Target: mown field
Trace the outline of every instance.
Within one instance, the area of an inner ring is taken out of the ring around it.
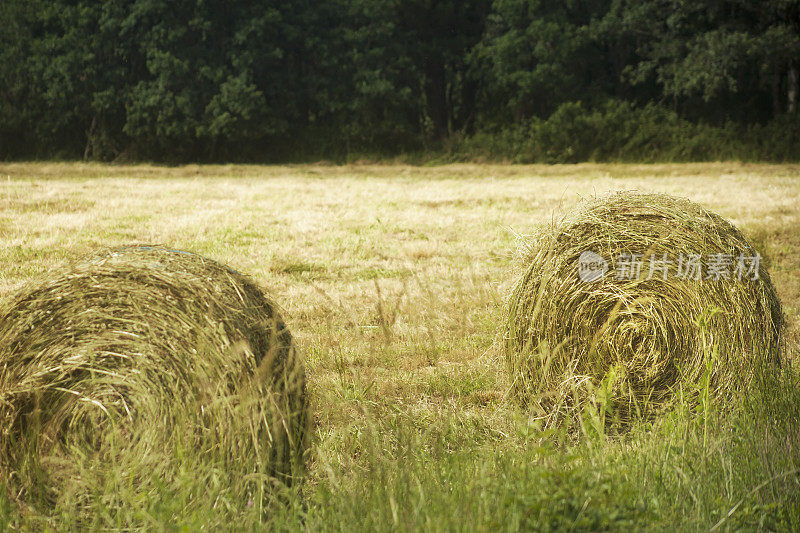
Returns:
[[[134,243],[158,243],[207,255],[251,275],[279,302],[306,361],[315,427],[308,477],[303,487],[290,490],[287,501],[264,514],[227,487],[224,478],[196,478],[190,473],[157,493],[142,494],[129,486],[123,507],[99,498],[92,506],[94,528],[234,529],[381,530],[469,531],[524,530],[795,530],[800,529],[800,394],[797,351],[800,311],[800,166],[721,164],[694,165],[454,166],[108,166],[96,164],[0,164],[0,297],[32,278],[79,255],[110,246]],[[743,230],[765,256],[788,319],[789,354],[783,378],[746,393],[740,402],[702,411],[687,402],[656,422],[637,425],[623,437],[545,431],[508,395],[509,381],[499,347],[506,298],[522,267],[519,252],[527,235],[585,197],[619,189],[663,192],[689,198],[726,217]],[[49,517],[20,517],[11,505],[0,500],[0,527],[74,527],[68,509],[54,509]]]

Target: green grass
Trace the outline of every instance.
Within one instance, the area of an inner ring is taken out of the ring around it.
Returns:
[[[192,531],[202,527],[246,530],[268,525],[274,529],[341,530],[512,531],[521,529],[549,531],[618,529],[699,530],[719,525],[719,530],[796,530],[800,524],[797,481],[800,474],[800,451],[796,432],[800,419],[798,383],[773,382],[768,403],[755,397],[725,417],[716,412],[711,419],[711,437],[706,440],[703,426],[689,405],[655,425],[635,428],[629,436],[615,438],[581,437],[577,443],[556,432],[544,432],[514,409],[504,410],[501,424],[457,406],[394,408],[388,414],[368,400],[370,394],[347,390],[348,385],[333,388],[329,399],[359,411],[364,419],[319,432],[314,451],[314,473],[305,489],[287,494],[288,503],[280,503],[264,515],[237,497],[236,482],[212,464],[195,465],[187,458],[187,471],[170,484],[146,494],[112,476],[103,481],[109,503],[100,498],[92,503],[95,521],[91,525],[102,528],[123,528],[130,524],[148,528],[166,526],[170,529]],[[8,505],[0,505],[0,527],[18,523]],[[60,530],[75,527],[68,510],[57,511]]]
[[[627,435],[606,435],[587,424],[576,434],[546,429],[512,399],[498,343],[506,297],[522,267],[515,254],[518,238],[583,196],[624,187],[683,195],[731,219],[771,257],[770,271],[788,317],[790,341],[796,344],[800,303],[800,184],[798,167],[722,163],[706,165],[449,166],[177,167],[29,164],[0,165],[0,293],[7,294],[34,276],[95,248],[134,242],[155,242],[208,255],[252,275],[282,306],[306,361],[315,427],[307,483],[282,493],[265,509],[211,457],[185,453],[186,468],[173,481],[149,483],[147,492],[124,477],[124,465],[92,480],[97,497],[90,502],[90,529],[219,530],[397,531],[636,530],[800,530],[800,395],[796,347],[781,376],[767,376],[734,406],[681,402],[669,416],[633,427]],[[0,498],[0,528],[74,530],[77,526],[68,498],[45,514],[24,514]]]

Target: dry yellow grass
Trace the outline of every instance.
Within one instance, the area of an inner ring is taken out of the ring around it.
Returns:
[[[369,407],[378,411],[413,408],[432,416],[443,408],[485,420],[488,431],[503,431],[498,405],[507,387],[500,358],[493,346],[501,326],[504,301],[520,268],[515,253],[519,238],[574,204],[583,196],[630,188],[684,196],[728,218],[772,258],[771,273],[789,320],[789,338],[796,337],[800,294],[800,166],[739,164],[522,166],[460,165],[433,167],[387,166],[198,166],[170,167],[51,163],[47,164],[0,164],[0,296],[9,292],[34,275],[61,265],[78,253],[135,242],[159,243],[207,255],[253,276],[263,286],[273,288],[310,369],[310,385],[320,435],[343,427]]]
[[[523,236],[573,206],[580,198],[622,188],[684,196],[731,220],[772,261],[768,268],[789,320],[788,341],[796,343],[800,304],[800,167],[726,163],[697,165],[453,166],[197,166],[169,167],[58,163],[0,164],[0,298],[38,274],[65,264],[77,255],[134,242],[160,243],[211,257],[249,275],[271,291],[305,359],[315,429],[307,484],[282,515],[275,516],[275,529],[350,530],[456,530],[539,529],[545,526],[590,530],[655,528],[706,529],[716,524],[774,529],[797,525],[796,386],[767,389],[769,401],[722,426],[707,412],[688,412],[622,442],[588,440],[588,446],[563,446],[507,397],[509,383],[499,348],[507,296],[525,264],[515,254]],[[266,518],[237,491],[225,467],[221,477],[190,472],[175,485],[144,495],[137,484],[112,482],[99,488],[107,497],[91,506],[96,528],[163,527],[263,529]],[[56,510],[54,529],[76,528],[67,506]],[[22,523],[0,498],[0,528]]]

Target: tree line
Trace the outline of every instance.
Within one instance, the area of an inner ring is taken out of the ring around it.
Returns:
[[[0,158],[46,158],[288,161],[323,158],[344,159],[359,154],[443,153],[458,158],[482,157],[532,161],[575,161],[589,159],[699,159],[714,157],[793,160],[800,158],[800,118],[798,114],[798,80],[800,65],[800,0],[287,0],[49,0],[4,0],[0,5]]]

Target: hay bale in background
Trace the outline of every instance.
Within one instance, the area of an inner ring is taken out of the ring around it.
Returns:
[[[717,399],[748,385],[758,367],[780,364],[784,321],[779,301],[763,262],[758,264],[758,254],[740,231],[718,216],[689,201],[664,195],[625,191],[586,202],[553,227],[547,228],[532,241],[524,275],[510,297],[505,348],[516,393],[526,402],[539,407],[548,422],[583,409],[587,399],[602,404],[613,396],[613,403],[601,406],[601,416],[611,411],[625,419],[662,407],[682,385],[697,384],[707,377],[707,390]],[[693,253],[702,278],[686,277]],[[629,254],[640,254],[641,276],[635,276],[636,263]],[[728,278],[723,277],[721,265],[728,261]],[[682,261],[685,269],[681,277],[677,270]],[[652,277],[650,262],[656,259]]]
[[[286,485],[302,473],[307,443],[308,415],[303,364],[296,354],[292,339],[273,305],[250,279],[218,263],[191,253],[149,246],[119,248],[40,280],[16,294],[0,308],[0,479],[5,480],[12,498],[35,506],[70,496],[78,506],[111,477],[120,476],[117,482],[148,490],[154,482],[167,484],[177,472],[203,464],[217,466],[247,487],[241,489],[255,500],[276,480]]]

